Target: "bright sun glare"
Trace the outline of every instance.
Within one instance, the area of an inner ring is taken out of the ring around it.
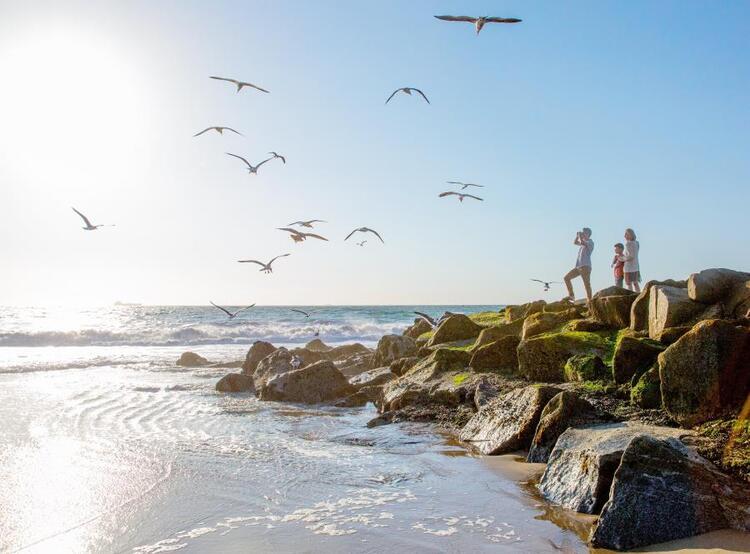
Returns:
[[[57,182],[65,176],[75,179],[121,163],[124,156],[136,147],[146,112],[145,86],[133,60],[128,59],[125,48],[118,45],[110,38],[85,29],[64,25],[48,24],[43,28],[19,30],[19,35],[8,41],[0,56],[0,66],[9,78],[3,92],[6,126],[17,130],[10,147],[14,150],[15,163],[36,178],[48,179],[54,177]],[[42,155],[46,163],[38,163]]]

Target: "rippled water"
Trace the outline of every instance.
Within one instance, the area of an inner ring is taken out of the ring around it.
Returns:
[[[220,369],[182,370],[173,364],[188,343],[160,346],[153,337],[171,335],[179,328],[222,326],[205,308],[127,308],[78,314],[52,310],[29,312],[4,310],[0,336],[41,337],[40,333],[79,333],[81,329],[99,329],[128,340],[73,346],[0,346],[0,552],[320,552],[380,552],[386,549],[417,552],[586,552],[582,538],[588,525],[538,501],[531,487],[523,484],[536,469],[507,457],[477,458],[426,424],[403,424],[367,429],[365,423],[376,414],[374,408],[343,409],[262,403],[247,395],[222,395],[214,392],[214,382],[227,371]],[[367,343],[363,328],[400,330],[411,320],[411,309],[403,308],[327,308],[326,320],[335,322],[338,339],[351,332]],[[190,347],[213,361],[241,359],[248,346],[217,341]],[[270,329],[280,323],[256,321],[256,328]],[[139,313],[150,319],[152,328],[139,321]],[[368,322],[365,310],[376,314]],[[224,336],[212,328],[214,339]],[[442,314],[443,307],[428,310]]]

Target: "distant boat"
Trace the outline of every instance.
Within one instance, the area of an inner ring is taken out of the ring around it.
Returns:
[[[116,306],[142,306],[142,304],[141,303],[131,302],[115,301],[114,304]]]

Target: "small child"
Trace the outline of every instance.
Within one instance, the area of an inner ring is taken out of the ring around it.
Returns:
[[[623,287],[624,277],[624,258],[623,254],[624,250],[624,245],[621,243],[616,243],[614,246],[615,255],[611,265],[614,269],[615,286],[619,287]]]

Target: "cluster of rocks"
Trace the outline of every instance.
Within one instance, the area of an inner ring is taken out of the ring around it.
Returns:
[[[372,401],[382,414],[370,424],[425,418],[452,424],[461,439],[485,455],[528,450],[527,461],[547,464],[538,489],[547,500],[576,511],[600,515],[589,539],[594,546],[623,550],[726,528],[750,531],[750,491],[747,483],[727,473],[700,455],[701,435],[690,429],[710,421],[748,418],[740,412],[750,396],[750,321],[745,316],[750,308],[750,274],[723,269],[710,269],[692,275],[685,281],[650,281],[639,294],[613,286],[598,292],[587,306],[564,301],[548,303],[540,300],[490,313],[445,315],[435,329],[420,318],[401,335],[384,336],[373,351],[359,344],[331,348],[318,341],[290,350],[259,341],[250,348],[241,372],[225,376],[216,386],[221,391],[253,391],[262,400],[359,406]]]

